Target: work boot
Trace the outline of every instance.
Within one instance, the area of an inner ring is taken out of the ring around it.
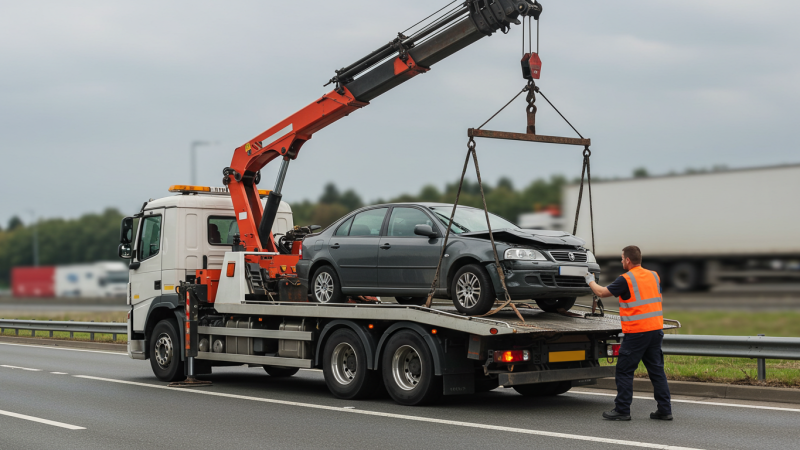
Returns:
[[[650,414],[650,419],[659,420],[664,420],[669,421],[673,420],[673,417],[671,413],[664,413],[659,410],[657,410],[657,411]]]
[[[625,421],[630,421],[632,416],[621,414],[614,409],[610,411],[603,412],[602,416],[606,419],[610,420]]]

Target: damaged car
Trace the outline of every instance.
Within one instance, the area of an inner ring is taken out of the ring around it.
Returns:
[[[399,304],[424,305],[431,287],[441,255],[443,259],[434,297],[451,299],[458,312],[469,315],[480,315],[490,311],[496,299],[505,299],[496,265],[484,210],[458,205],[451,224],[452,204],[434,203],[395,203],[364,207],[347,215],[320,232],[307,236],[303,241],[302,258],[297,265],[298,276],[314,301],[325,303],[345,302],[348,296],[394,296]],[[593,254],[584,247],[585,241],[565,232],[541,230],[524,230],[496,215],[488,215],[509,294],[513,300],[533,299],[542,310],[549,312],[572,308],[577,297],[592,294],[583,277],[587,271],[596,274],[601,272]],[[446,249],[441,252],[448,223],[451,230]]]

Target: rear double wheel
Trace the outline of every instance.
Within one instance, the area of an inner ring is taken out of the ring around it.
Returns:
[[[408,330],[396,332],[389,340],[383,352],[381,364],[384,385],[392,399],[399,404],[412,406],[429,404],[441,396],[443,390],[442,377],[435,375],[433,356],[427,344],[418,333]]]
[[[380,375],[378,371],[368,369],[366,350],[360,338],[351,329],[339,329],[332,334],[325,344],[323,356],[323,372],[326,383],[333,396],[344,399],[363,399],[374,395],[380,391],[381,385]]]

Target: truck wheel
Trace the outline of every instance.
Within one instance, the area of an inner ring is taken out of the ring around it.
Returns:
[[[180,344],[180,338],[174,321],[168,319],[164,319],[157,323],[150,337],[150,361],[153,372],[158,379],[162,381],[169,382],[176,381],[184,378],[184,363],[181,359]]]
[[[443,390],[442,377],[435,375],[432,353],[423,339],[414,331],[399,331],[390,338],[383,352],[382,363],[383,381],[389,394],[398,404],[411,406],[428,404],[441,397]]]
[[[330,266],[326,265],[318,269],[312,278],[311,285],[311,296],[314,301],[321,303],[342,303],[346,301],[346,297],[342,294],[340,280],[334,269]]]
[[[696,290],[700,284],[700,272],[695,264],[688,262],[682,262],[676,264],[671,268],[669,277],[670,285],[678,291],[685,292]]]
[[[570,310],[574,305],[576,301],[577,297],[564,297],[566,298],[554,299],[536,299],[537,306],[541,309],[546,312],[556,313],[559,309]]]
[[[477,264],[470,264],[459,269],[454,276],[451,287],[451,294],[454,305],[459,312],[468,315],[481,315],[489,311],[494,303],[496,297],[490,277],[485,268]]]
[[[268,366],[263,366],[266,373],[272,377],[280,378],[287,377],[291,377],[299,371],[299,368],[288,367]]]
[[[559,395],[571,390],[571,381],[563,381],[559,382],[542,383],[513,386],[514,390],[524,396],[535,397],[543,397]]]
[[[368,370],[366,351],[359,337],[351,329],[339,329],[332,334],[325,344],[323,356],[323,370],[324,378],[329,389],[334,396],[344,399],[362,399],[373,395],[380,386],[380,380],[378,371]]]
[[[396,303],[403,305],[407,305],[424,306],[427,300],[427,297],[395,297]]]

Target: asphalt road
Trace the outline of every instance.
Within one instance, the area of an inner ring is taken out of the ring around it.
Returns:
[[[611,392],[576,389],[560,397],[531,400],[505,388],[474,396],[446,397],[437,405],[426,407],[402,407],[389,400],[345,401],[331,397],[319,371],[302,371],[290,379],[272,379],[259,368],[235,367],[219,369],[206,378],[215,382],[211,387],[182,389],[168,388],[152,376],[148,361],[132,361],[123,354],[0,343],[0,449],[57,449],[228,448],[377,448],[388,449],[457,448],[614,449],[639,448],[746,449],[795,449],[800,438],[800,406],[690,398],[674,399],[674,422],[652,421],[647,415],[656,408],[653,399],[635,398],[630,422],[603,421],[599,414],[613,406]]]

